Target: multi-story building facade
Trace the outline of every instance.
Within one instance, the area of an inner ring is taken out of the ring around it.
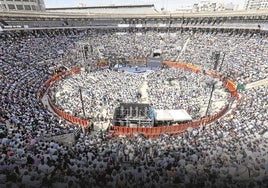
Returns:
[[[231,3],[226,4],[219,2],[203,1],[198,2],[200,3],[196,3],[193,5],[192,12],[208,12],[223,11],[227,11],[225,10],[231,11],[235,10],[235,5]]]
[[[268,0],[246,0],[245,3],[245,10],[255,10],[264,9],[268,9]]]
[[[44,0],[0,0],[0,11],[45,11],[45,7]]]

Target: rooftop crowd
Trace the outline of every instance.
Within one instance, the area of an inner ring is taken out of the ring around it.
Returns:
[[[36,95],[38,90],[47,79],[53,75],[53,71],[59,64],[68,67],[79,65],[81,60],[75,49],[77,41],[86,41],[94,47],[91,60],[95,61],[112,56],[131,58],[145,57],[151,53],[152,49],[161,46],[164,59],[173,60],[179,56],[181,62],[192,63],[209,69],[211,65],[209,58],[213,50],[221,50],[226,53],[222,72],[237,82],[246,84],[265,78],[268,69],[264,66],[268,56],[267,40],[261,34],[247,35],[232,35],[228,33],[179,32],[169,33],[152,31],[130,32],[123,34],[118,34],[114,31],[74,30],[60,31],[38,31],[1,33],[0,54],[0,126],[1,130],[0,145],[0,187],[176,187],[268,187],[268,139],[264,136],[268,125],[267,99],[268,87],[262,86],[241,91],[238,106],[223,117],[210,124],[176,136],[169,137],[164,134],[158,138],[152,139],[145,139],[141,135],[131,138],[110,138],[107,132],[81,133],[76,143],[68,146],[54,140],[52,136],[73,132],[78,127],[68,123],[52,114]],[[122,86],[135,87],[141,83],[142,79],[134,79],[136,83],[132,86],[133,75],[124,75],[127,80],[118,80],[121,73],[117,73],[113,76],[107,74],[107,78],[95,71],[88,83],[74,83],[79,85],[90,84],[100,81],[104,92],[108,92],[109,82],[119,82]],[[89,94],[96,97],[100,91],[96,89]],[[109,97],[113,100],[112,96],[107,94],[107,99],[101,99],[109,104]],[[129,93],[129,97],[135,98],[134,93]],[[98,106],[91,106],[94,110],[98,108]],[[63,55],[57,52],[64,50]],[[70,85],[74,90],[78,87]],[[130,92],[125,89],[121,92]],[[187,79],[192,77],[187,74]],[[152,81],[152,85],[157,84]]]

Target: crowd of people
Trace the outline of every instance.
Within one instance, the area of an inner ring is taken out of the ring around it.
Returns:
[[[91,118],[95,117],[104,118],[111,118],[113,114],[114,109],[119,106],[120,102],[131,103],[137,103],[139,99],[137,95],[138,88],[142,83],[142,75],[127,74],[122,72],[109,71],[107,68],[103,70],[95,71],[90,73],[82,72],[81,73],[60,81],[51,89],[51,96],[55,96],[53,98],[56,105],[60,108],[64,110],[72,115],[77,116],[83,118],[83,114],[79,88],[80,86],[82,93],[82,99],[84,103],[86,116]]]
[[[230,33],[221,33],[213,34],[209,33],[205,35],[201,33],[195,33],[190,37],[190,41],[187,46],[181,57],[180,61],[185,62],[193,63],[193,64],[212,69],[214,65],[212,60],[208,60],[212,55],[213,52],[220,52],[220,61],[217,69],[227,76],[238,82],[246,84],[265,78],[267,74],[267,67],[266,63],[268,58],[267,39],[259,34],[248,34],[230,35]]]
[[[77,141],[72,145],[66,145],[53,139],[54,136],[73,132],[77,127],[66,122],[49,111],[46,106],[36,95],[44,82],[53,75],[53,71],[59,64],[68,67],[80,65],[79,49],[75,49],[77,43],[86,41],[94,47],[92,54],[92,61],[98,61],[103,58],[114,56],[130,58],[139,58],[150,54],[153,48],[161,47],[164,59],[173,60],[179,57],[180,61],[196,64],[209,69],[211,65],[209,57],[212,50],[221,50],[226,53],[222,71],[236,82],[245,84],[265,78],[268,69],[264,66],[268,58],[267,38],[259,34],[250,35],[233,35],[229,33],[183,32],[168,33],[153,31],[126,32],[119,34],[114,30],[104,30],[100,31],[71,29],[62,31],[36,31],[4,32],[0,34],[1,41],[0,46],[0,116],[1,126],[0,149],[0,187],[136,187],[268,187],[268,140],[266,136],[268,121],[268,111],[267,100],[268,86],[262,86],[245,90],[240,92],[240,99],[235,109],[230,109],[229,113],[212,123],[175,136],[162,135],[158,138],[147,139],[139,135],[132,138],[121,136],[117,138],[112,138],[104,131],[85,134],[81,133]],[[101,99],[104,105],[114,98],[108,92],[115,92],[118,96],[120,91],[129,92],[127,96],[135,98],[135,93],[131,92],[143,81],[125,73],[126,80],[119,80],[121,72],[117,72],[112,76],[108,74],[107,70],[101,70],[107,72],[106,78],[102,72],[95,71],[86,83],[86,75],[77,75],[73,78],[84,77],[85,83],[69,82],[75,91],[78,85],[82,87],[100,82],[101,91],[97,88],[90,90],[91,97],[97,98],[100,92],[107,92],[107,97]],[[114,82],[119,84],[112,90],[108,90],[109,85]],[[151,85],[159,86],[153,81],[153,75],[149,75]],[[188,80],[193,79],[190,73],[185,75]],[[133,88],[130,92],[119,87]],[[165,71],[159,75],[165,78]],[[60,86],[61,82],[55,84]],[[58,52],[63,50],[63,54]]]
[[[207,108],[212,87],[211,83],[217,83],[212,100],[213,107],[209,108],[211,114],[215,113],[225,106],[228,101],[229,94],[223,89],[223,83],[216,79],[204,74],[196,74],[189,71],[185,71],[174,68],[165,68],[154,71],[150,71],[141,73],[128,73],[120,71],[115,71],[107,69],[91,72],[82,72],[77,75],[73,75],[56,83],[51,89],[51,96],[57,107],[74,116],[84,118],[79,88],[82,90],[82,97],[86,117],[97,117],[106,119],[113,118],[114,109],[122,103],[140,103],[144,102],[150,104],[153,109],[161,109],[168,110],[185,109],[195,120],[205,115],[204,112]],[[144,83],[147,83],[146,93],[147,99],[141,101],[142,97],[137,94],[145,95],[142,91]]]
[[[213,90],[212,101],[212,105],[209,109],[209,114],[214,114],[217,112],[227,104],[229,97],[230,99],[229,93],[224,90],[223,83],[219,79],[213,78],[205,74],[201,73],[197,74],[193,72],[175,68],[167,68],[148,75],[148,86],[147,90],[149,100],[152,105],[154,109],[166,109],[170,110],[177,109],[184,109],[191,115],[193,119],[198,119],[206,115],[205,112],[208,106],[209,101],[209,97],[212,91],[212,84],[215,84],[215,89]],[[155,79],[155,75],[157,75],[157,79]]]

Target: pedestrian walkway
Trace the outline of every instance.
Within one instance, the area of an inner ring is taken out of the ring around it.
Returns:
[[[186,49],[191,37],[189,37],[184,44],[182,49],[176,59],[176,62],[180,62],[179,61],[182,55]]]
[[[260,86],[264,86],[268,85],[268,78],[267,78],[254,82],[250,83],[245,86],[245,89],[248,89]]]
[[[148,87],[147,74],[149,73],[144,73],[144,81],[141,86],[139,90],[139,91],[141,95],[141,103],[149,103],[148,95],[147,91]]]
[[[45,93],[41,100],[43,104],[49,112],[50,112],[57,116],[57,115],[54,111],[49,104],[48,99],[48,97]]]

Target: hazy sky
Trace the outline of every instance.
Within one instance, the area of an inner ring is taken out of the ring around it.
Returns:
[[[44,0],[45,4],[47,8],[58,7],[75,7],[80,3],[86,4],[86,6],[93,6],[114,5],[121,5],[140,4],[154,4],[157,9],[164,7],[165,9],[174,10],[177,8],[184,6],[191,5],[195,3],[202,1],[200,0]],[[233,2],[233,4],[239,4],[239,9],[243,8],[245,0],[211,0],[209,1],[216,2],[221,2],[228,3]]]

